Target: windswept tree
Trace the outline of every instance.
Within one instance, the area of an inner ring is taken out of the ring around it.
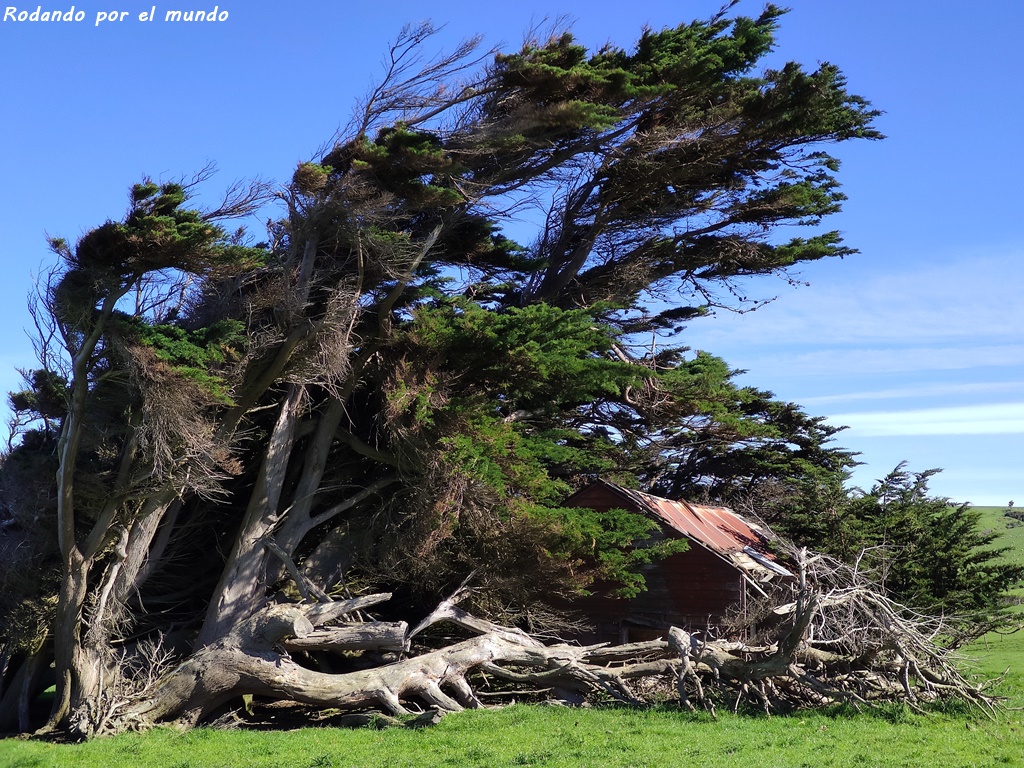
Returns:
[[[10,463],[51,462],[23,454],[44,453],[56,466],[56,487],[44,509],[60,562],[60,586],[51,630],[59,696],[54,712],[62,719],[74,710],[89,717],[103,692],[111,642],[125,626],[127,598],[144,565],[155,527],[180,500],[184,486],[199,495],[213,490],[229,454],[217,444],[214,425],[203,411],[229,398],[214,370],[243,339],[243,324],[223,321],[189,332],[154,322],[192,278],[212,277],[217,271],[250,268],[258,252],[231,244],[215,219],[251,212],[262,196],[258,185],[233,192],[220,209],[205,214],[183,208],[188,189],[179,184],[156,185],[148,182],[132,187],[130,209],[122,222],[108,222],[85,235],[74,248],[57,238],[50,245],[64,263],[47,287],[40,345],[46,367],[30,375],[31,388],[11,396],[12,407],[42,421]],[[8,505],[26,504],[20,489],[9,488]],[[120,308],[134,303],[134,313]]]
[[[39,578],[28,583],[5,570],[5,676],[0,715],[12,723],[55,664],[57,692],[50,725],[86,734],[164,718],[195,722],[239,694],[252,693],[329,706],[376,704],[400,712],[409,696],[446,708],[478,702],[463,674],[483,663],[549,664],[552,657],[519,636],[440,651],[432,658],[341,675],[317,650],[358,647],[371,653],[405,649],[412,633],[394,623],[367,624],[360,645],[338,645],[339,630],[313,630],[381,600],[365,593],[387,589],[397,612],[416,619],[470,578],[474,609],[550,629],[542,603],[586,590],[596,579],[642,590],[639,566],[671,549],[643,547],[651,523],[624,512],[561,508],[561,499],[596,473],[659,488],[720,490],[774,479],[792,490],[808,472],[841,473],[851,458],[829,444],[828,428],[769,394],[737,385],[724,361],[670,342],[683,324],[720,305],[750,306],[741,281],[852,251],[817,225],[842,203],[828,144],[877,137],[874,111],[829,63],[809,72],[795,63],[757,73],[782,12],[770,5],[759,18],[715,18],[644,34],[632,49],[584,50],[568,32],[533,38],[513,54],[478,55],[475,41],[434,59],[420,58],[430,27],[407,29],[391,49],[386,77],[365,97],[347,134],[299,168],[277,195],[282,213],[259,245],[221,224],[263,202],[264,188],[240,189],[214,211],[190,208],[188,185],[143,183],[133,188],[128,213],[71,243],[51,243],[61,260],[38,309],[43,366],[12,399],[24,437],[4,463],[8,533],[32,544],[19,557]],[[429,615],[493,628],[451,607]],[[160,678],[158,642],[181,663]],[[786,239],[774,233],[792,225],[809,226],[811,235]]]

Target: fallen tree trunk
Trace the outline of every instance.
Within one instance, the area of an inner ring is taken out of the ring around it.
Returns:
[[[897,700],[916,706],[925,701],[954,696],[991,713],[998,702],[964,677],[934,638],[933,627],[862,583],[829,587],[839,574],[834,562],[800,554],[801,576],[795,598],[777,612],[786,618],[771,642],[749,643],[713,638],[672,627],[664,639],[616,647],[544,644],[524,632],[475,617],[455,604],[463,589],[410,630],[404,622],[349,622],[327,627],[391,596],[385,594],[318,604],[278,604],[263,609],[215,643],[207,645],[136,698],[111,723],[113,728],[172,720],[192,725],[234,698],[247,694],[332,709],[375,710],[399,716],[426,708],[447,711],[481,707],[482,689],[499,679],[504,696],[516,697],[523,688],[569,702],[595,695],[630,704],[644,703],[645,696],[633,688],[634,681],[656,678],[675,682],[681,704],[692,708],[697,704],[711,711],[725,703],[736,709],[746,700],[768,712],[847,701],[857,706]],[[376,666],[339,673],[317,670],[311,651],[393,652],[375,659]],[[410,656],[413,639],[443,621],[477,634],[472,638]],[[492,700],[499,692],[485,691]]]
[[[499,662],[533,667],[576,662],[586,649],[567,646],[547,647],[500,633],[493,632],[432,652],[376,668],[340,674],[329,674],[303,668],[289,654],[285,644],[300,643],[314,635],[314,628],[302,606],[274,606],[255,616],[222,641],[206,647],[165,677],[153,692],[126,712],[126,718],[153,721],[173,719],[192,724],[235,695],[251,694],[333,708],[379,707],[393,714],[408,714],[403,702],[415,697],[428,705],[449,711],[482,706],[465,677],[472,671],[484,665]]]
[[[405,649],[408,626],[406,622],[367,622],[356,624],[319,630],[315,630],[306,636],[283,639],[282,646],[289,651],[318,651],[322,650],[338,652],[346,651],[389,650],[399,651]]]

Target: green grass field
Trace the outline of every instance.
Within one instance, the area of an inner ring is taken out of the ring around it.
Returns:
[[[1024,764],[1024,725],[1016,714],[998,723],[955,715],[913,716],[898,708],[873,714],[835,715],[816,713],[786,717],[721,716],[716,720],[671,709],[645,710],[584,710],[519,705],[502,710],[468,712],[447,717],[436,727],[419,730],[393,729],[384,731],[309,728],[291,732],[235,732],[201,729],[185,734],[163,729],[141,736],[132,734],[75,746],[6,741],[0,749],[0,763],[7,768],[157,766],[168,768],[217,768],[233,766],[260,768],[338,768],[350,766],[711,766],[987,766]]]
[[[1017,563],[1024,563],[1024,521],[1012,527],[1008,527],[1008,523],[1014,522],[1004,515],[1005,507],[977,507],[976,510],[982,513],[982,528],[999,532],[1000,536],[998,542],[999,546],[1011,548],[1006,557],[1010,560]]]
[[[1009,707],[1024,707],[1024,630],[1011,634],[991,633],[983,637],[969,649],[969,653],[976,658],[980,668],[985,674],[996,675],[1007,673],[999,692],[1009,698]],[[1011,548],[1006,554],[1007,559],[1017,563],[1024,563],[1024,523],[1017,525],[1003,515],[1003,507],[978,507],[984,516],[983,526],[1000,533],[999,546]],[[1024,588],[1018,588],[1015,592],[1024,598]],[[1017,608],[1024,614],[1024,605]]]
[[[641,710],[619,709],[579,709],[518,705],[501,710],[468,712],[446,717],[438,726],[419,730],[308,728],[291,731],[221,731],[201,728],[184,734],[170,729],[97,740],[83,745],[58,745],[16,740],[0,741],[0,768],[145,768],[152,765],[164,768],[338,768],[384,766],[592,766],[748,766],[761,768],[851,766],[929,766],[936,768],[1024,764],[1024,632],[1008,635],[987,635],[968,650],[973,670],[990,677],[1009,670],[998,692],[1008,697],[1008,710],[995,721],[961,712],[917,716],[898,706],[867,713],[843,711],[801,713],[782,717],[689,714],[670,707]],[[1002,541],[1013,548],[1012,557],[1024,562],[1024,526],[1006,529]],[[994,530],[1005,529],[1001,508],[985,508],[986,522]]]

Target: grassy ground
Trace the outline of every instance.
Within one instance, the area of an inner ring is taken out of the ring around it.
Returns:
[[[984,672],[991,675],[1007,674],[999,692],[1009,698],[1011,706],[1024,707],[1024,630],[1011,634],[991,633],[981,638],[969,651]],[[1004,557],[1018,564],[1024,564],[1024,522],[1018,523],[1004,515],[1005,507],[978,507],[983,514],[983,526],[1001,534],[995,545],[1011,548]],[[1016,594],[1024,598],[1024,588],[1015,589]],[[1024,606],[1019,607],[1024,613]]]
[[[1024,563],[1024,521],[1016,521],[1006,517],[1004,513],[1006,508],[1000,507],[977,507],[976,510],[982,513],[982,528],[998,532],[1000,537],[996,544],[1001,547],[1009,547],[1010,551],[1006,555],[1007,559],[1017,563]]]
[[[962,713],[937,713],[923,718],[896,706],[875,713],[819,712],[773,718],[721,714],[717,720],[668,708],[641,711],[620,709],[575,710],[553,707],[514,706],[500,711],[468,712],[447,717],[439,725],[427,729],[353,730],[306,728],[289,732],[197,730],[183,734],[166,728],[143,735],[134,734],[77,745],[58,745],[12,740],[0,741],[0,765],[4,768],[143,768],[150,765],[165,768],[324,768],[425,766],[702,766],[824,767],[833,766],[932,766],[946,768],[977,766],[1024,765],[1024,712],[1012,708],[996,722]],[[1008,635],[988,635],[968,650],[978,673],[990,676],[1009,670],[1000,690],[1011,707],[1024,707],[1024,632]],[[1006,530],[1003,543],[1014,548],[1012,557],[1024,562],[1024,525]],[[1001,508],[983,509],[991,529],[1005,529]]]
[[[258,768],[332,768],[370,766],[734,766],[987,766],[1024,764],[1024,726],[1017,717],[995,723],[953,715],[913,716],[898,708],[872,715],[813,714],[774,718],[722,715],[717,721],[668,709],[647,711],[609,710],[582,711],[521,705],[495,712],[469,712],[446,718],[437,726],[420,730],[371,730],[305,729],[293,732],[228,732],[203,729],[182,734],[167,730],[94,741],[84,745],[56,746],[30,742],[5,742],[0,749],[0,762],[9,768],[155,766],[170,768],[213,768],[243,766]]]

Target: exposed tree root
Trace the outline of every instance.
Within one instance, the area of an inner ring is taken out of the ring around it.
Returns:
[[[391,715],[404,715],[424,709],[447,712],[483,706],[481,693],[494,702],[497,692],[476,690],[498,680],[510,697],[528,690],[570,702],[595,694],[632,705],[645,702],[630,683],[648,678],[675,680],[680,703],[688,708],[751,705],[767,712],[845,702],[860,707],[886,701],[904,701],[917,710],[926,701],[955,697],[992,714],[999,702],[963,676],[935,638],[934,625],[894,603],[831,561],[799,555],[801,579],[789,601],[774,609],[781,622],[774,641],[756,644],[704,637],[673,627],[665,639],[622,646],[545,645],[526,633],[478,618],[457,607],[454,595],[411,630],[403,623],[367,622],[325,626],[389,595],[310,605],[286,604],[266,607],[219,641],[204,647],[139,697],[119,716],[117,728],[171,720],[191,725],[233,698],[246,694],[342,710],[378,710]],[[439,622],[450,622],[478,636],[410,657],[394,653],[377,666],[336,674],[315,670],[305,654],[314,651],[408,652],[413,638]],[[840,589],[836,584],[841,575],[847,581]]]

